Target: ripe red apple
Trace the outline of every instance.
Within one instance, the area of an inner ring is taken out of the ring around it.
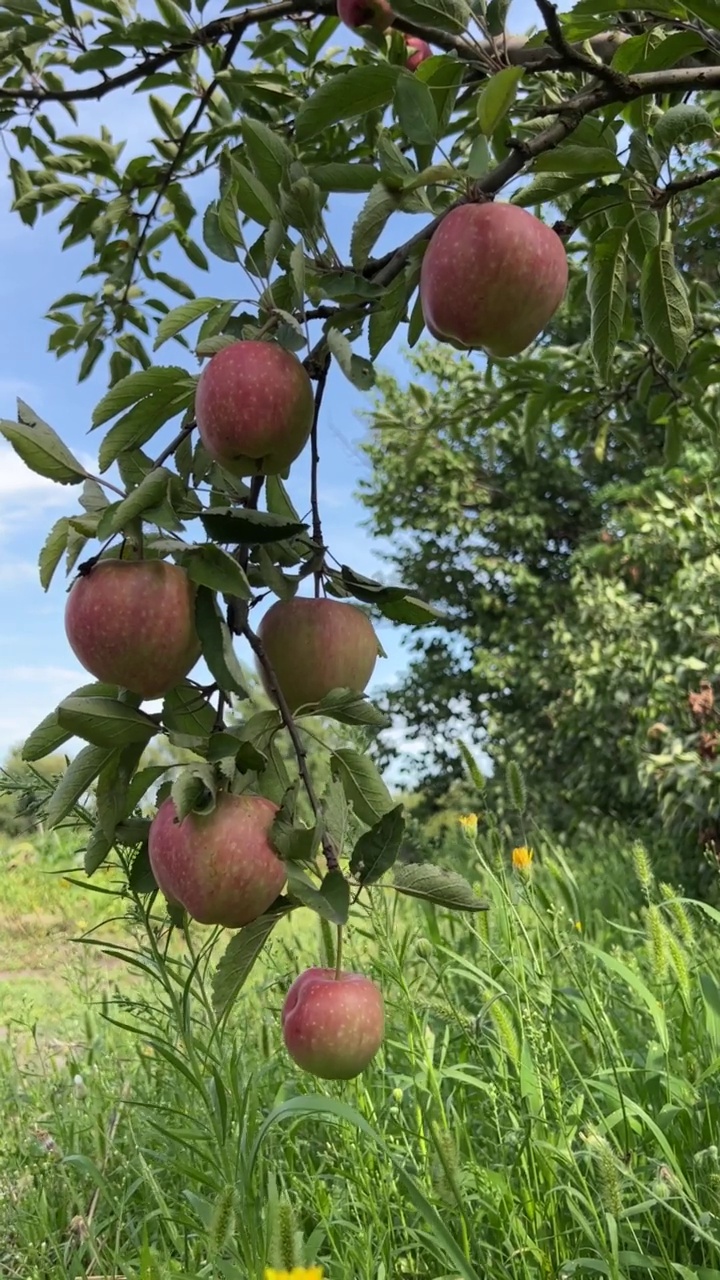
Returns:
[[[421,265],[420,295],[425,322],[432,335],[466,348],[482,348],[493,357],[517,355],[537,337],[559,307],[567,287],[568,267],[565,249],[557,233],[526,211],[506,202],[461,205],[448,213],[432,236]]]
[[[282,1026],[285,1045],[290,1056],[302,1069],[324,1079],[343,1080],[352,1078],[364,1070],[379,1049],[384,1036],[384,1006],[381,991],[371,980],[359,973],[343,972],[337,978],[334,969],[311,968],[303,973],[294,981],[287,994],[282,1013]]]
[[[414,72],[423,61],[433,56],[431,47],[426,41],[418,37],[407,35],[404,37],[406,46],[410,52],[406,62],[406,66],[409,70]]]
[[[269,835],[278,807],[264,797],[220,792],[217,797],[215,810],[206,815],[191,813],[178,824],[176,807],[170,797],[164,801],[152,822],[149,834],[149,857],[155,880],[167,898],[181,904],[197,922],[239,929],[264,913],[280,893],[286,878],[284,865],[270,843]]]
[[[304,704],[318,702],[334,688],[347,688],[362,693],[370,680],[379,651],[377,637],[367,616],[353,605],[327,599],[303,598],[275,602],[264,616],[258,628],[258,634],[279,686],[291,711]],[[259,662],[258,670],[267,693],[272,696],[270,686]]]
[[[366,26],[371,26],[383,33],[392,25],[394,14],[387,0],[337,0],[337,9],[338,15],[343,23],[354,30]]]
[[[311,431],[314,408],[313,389],[308,375],[296,356],[271,341],[238,341],[216,353],[201,374],[196,388],[195,413],[201,439],[209,455],[234,475],[275,474],[285,471],[303,450]]]
[[[99,563],[75,582],[68,597],[65,613],[66,634],[71,648],[82,665],[98,679],[116,685],[147,698],[158,698],[182,681],[200,657],[200,646],[194,623],[195,588],[182,568],[165,561],[134,561],[106,560]]]

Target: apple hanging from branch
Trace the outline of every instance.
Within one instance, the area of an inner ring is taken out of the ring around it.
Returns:
[[[258,635],[279,687],[291,712],[305,704],[318,702],[333,689],[347,688],[362,694],[371,678],[379,652],[378,640],[371,623],[364,613],[353,605],[324,598],[297,598],[273,604],[260,622]],[[258,662],[258,670],[268,696],[273,696],[265,671]]]
[[[195,401],[196,422],[202,442],[211,457],[235,476],[272,475],[284,472],[301,453],[309,438],[314,414],[313,390],[308,374],[296,356],[271,341],[239,341],[222,349],[213,356],[198,380]]]
[[[421,267],[420,296],[425,323],[433,336],[464,348],[483,349],[492,357],[507,357],[519,354],[542,332],[562,302],[567,285],[568,266],[565,248],[556,232],[524,209],[508,203],[465,204],[451,210],[435,230],[425,253]]]
[[[148,843],[150,863],[158,886],[167,898],[181,904],[198,923],[240,928],[261,916],[279,895],[286,880],[285,867],[270,843],[270,831],[279,807],[262,796],[219,792],[215,807],[208,815],[190,813],[180,823],[172,797],[164,801],[151,824]]]
[[[422,38],[409,35],[405,35],[404,40],[409,53],[406,63],[406,67],[411,71],[415,71],[420,64],[427,59],[433,56],[431,46]]]
[[[387,0],[338,0],[337,7],[338,15],[343,23],[351,29],[356,30],[365,26],[370,26],[381,32],[386,31],[392,25],[394,14]]]
[[[74,654],[86,669],[99,680],[117,685],[147,699],[160,697],[184,679],[200,657],[200,643],[195,629],[194,614],[195,589],[184,570],[166,561],[122,561],[113,559],[100,562],[77,578],[68,597],[65,613],[66,634]]]
[[[376,1054],[382,1042],[384,1033],[384,1004],[380,989],[366,976],[352,972],[336,973],[334,969],[311,968],[299,975],[288,990],[282,1013],[282,1027],[285,1046],[291,1058],[304,1070],[327,1080],[348,1080],[360,1074]]]

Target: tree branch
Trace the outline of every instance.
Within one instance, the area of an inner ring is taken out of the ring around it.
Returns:
[[[160,52],[147,56],[143,60],[119,75],[102,79],[94,84],[74,89],[53,90],[25,87],[18,89],[0,88],[0,99],[30,103],[61,102],[73,102],[85,100],[100,100],[116,90],[130,85],[158,71],[197,49],[218,44],[225,36],[237,34],[240,38],[249,26],[265,21],[278,19],[311,10],[318,14],[328,14],[335,8],[331,0],[274,0],[274,2],[247,9],[233,17],[216,19],[196,31],[190,39],[172,44]]]
[[[280,712],[282,719],[291,739],[297,760],[299,772],[316,821],[320,820],[322,812],[307,765],[307,754],[296,723],[277,681],[272,667],[259,637],[246,622],[242,633],[247,640],[266,678],[268,688]],[[320,840],[328,871],[339,870],[339,865],[337,855],[330,837],[325,832]]]
[[[315,593],[316,599],[320,595],[325,549],[319,505],[318,486],[319,453],[318,438],[318,426],[321,407],[331,360],[330,354],[326,353],[317,377],[314,401],[314,410],[311,434],[311,487],[312,539],[320,549],[321,560],[314,572]]]
[[[604,62],[597,61],[577,46],[571,45],[566,39],[559,19],[557,6],[549,0],[535,0],[546,28],[550,42],[565,66],[573,68],[605,81],[617,88],[624,89],[626,78]]]
[[[176,153],[168,165],[149,211],[143,215],[143,227],[133,248],[128,266],[126,282],[117,307],[115,331],[122,329],[124,319],[123,314],[134,279],[135,269],[141,256],[153,223],[162,202],[181,165],[194,133],[219,82],[219,76],[231,63],[243,34],[242,30],[236,28],[230,36],[217,73],[206,87],[201,96],[197,108],[178,141]]]
[[[713,168],[702,174],[696,175],[672,181],[662,188],[657,189],[657,194],[654,202],[656,207],[662,208],[675,196],[702,186],[710,182],[720,179],[720,168]]]

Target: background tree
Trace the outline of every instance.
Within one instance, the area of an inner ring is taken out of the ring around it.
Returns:
[[[17,213],[31,226],[41,212],[57,216],[66,247],[82,245],[88,257],[81,287],[51,306],[52,350],[80,354],[80,378],[106,359],[110,386],[93,413],[92,427],[104,429],[93,476],[26,404],[1,431],[31,468],[63,485],[83,485],[79,508],[57,520],[40,555],[40,580],[46,588],[64,555],[67,573],[79,569],[70,639],[98,681],[66,697],[25,743],[24,757],[37,760],[79,735],[85,742],[48,801],[48,823],[64,822],[94,784],[96,800],[86,857],[88,875],[118,848],[133,892],[150,890],[147,822],[135,819],[138,806],[155,785],[192,824],[249,795],[280,805],[272,841],[286,862],[287,895],[231,942],[218,974],[217,1008],[226,1009],[279,915],[304,902],[341,930],[362,889],[390,871],[403,841],[404,820],[367,750],[384,718],[356,686],[289,705],[256,625],[257,606],[271,594],[287,605],[311,583],[318,606],[352,599],[395,622],[421,626],[438,618],[410,583],[396,588],[368,580],[335,560],[325,542],[317,492],[324,388],[331,362],[361,391],[374,385],[376,359],[402,324],[413,346],[452,275],[450,314],[436,324],[452,343],[484,326],[483,346],[519,359],[489,363],[483,381],[437,354],[450,423],[443,448],[452,475],[421,473],[438,426],[431,395],[412,398],[425,421],[415,453],[403,458],[403,488],[420,465],[415,491],[439,545],[422,586],[447,605],[454,573],[461,573],[464,596],[451,621],[461,641],[470,599],[479,591],[495,628],[479,669],[481,688],[505,748],[540,755],[547,743],[541,719],[573,700],[573,666],[557,627],[569,618],[577,632],[580,554],[598,538],[613,538],[612,513],[670,464],[683,500],[699,497],[683,477],[684,450],[704,447],[700,429],[714,423],[715,299],[707,259],[688,288],[674,260],[675,208],[718,176],[711,150],[720,70],[713,12],[703,0],[627,13],[583,1],[561,19],[549,0],[537,0],[544,31],[528,42],[506,32],[504,6],[472,7],[463,0],[396,0],[391,12],[341,10],[352,29],[373,18],[348,51],[331,45],[339,20],[328,0],[272,0],[208,18],[203,4],[156,0],[157,18],[116,0],[79,12],[69,0],[16,0],[3,11],[0,100]],[[230,403],[218,369],[250,370],[262,368],[238,413],[282,387],[253,468],[245,439],[223,453],[206,415]],[[149,138],[129,155],[105,128],[74,131],[78,107],[129,90],[148,104]],[[297,450],[308,440],[312,466],[306,519],[295,508],[271,459],[286,415]],[[394,889],[471,911],[483,906],[458,876],[405,867],[394,872]],[[163,264],[171,239],[201,272],[212,258],[232,266],[234,293],[199,297]],[[232,642],[241,635],[258,661],[275,706],[230,722],[226,709],[246,694]],[[311,765],[296,719],[348,723],[360,737],[348,748],[329,742],[325,789]],[[135,649],[141,612],[161,647],[177,649],[169,688]],[[173,778],[166,763],[145,767],[142,754],[155,736],[199,758]],[[348,254],[333,242],[328,216],[333,195],[356,199]],[[111,611],[82,609],[94,582],[142,585]],[[109,611],[123,642],[106,671],[91,658]],[[461,392],[470,411],[476,456],[468,468],[463,414],[452,417],[450,398]],[[560,301],[566,268],[563,244],[571,261],[568,303],[547,337],[534,342]],[[446,699],[433,687],[424,722],[442,726]],[[214,197],[200,211],[197,181],[211,170],[218,180]],[[408,65],[408,33],[440,51]],[[304,673],[323,664],[333,631],[322,636]],[[556,233],[506,203],[544,209]],[[398,214],[418,214],[422,225],[403,241]],[[174,592],[171,616],[158,620],[151,602]],[[193,679],[191,661],[201,650],[212,682]],[[180,363],[154,364],[153,353],[171,342]],[[492,277],[494,330],[482,308],[483,288]],[[437,670],[449,657],[442,637],[430,651]],[[189,354],[212,361],[199,383]],[[688,175],[681,158],[688,144],[698,148]],[[268,814],[267,804],[237,804],[236,811]],[[161,709],[148,713],[139,702],[162,694]],[[290,769],[275,744],[282,739],[292,747]],[[374,257],[381,232],[393,247]],[[587,288],[590,318],[577,310]],[[456,514],[448,537],[448,494]]]

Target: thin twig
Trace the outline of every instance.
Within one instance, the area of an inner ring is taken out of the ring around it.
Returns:
[[[242,635],[246,626],[251,602],[237,597],[228,598],[226,617],[228,626],[232,635]],[[242,505],[248,510],[256,510],[265,480],[264,474],[258,473],[251,478],[249,494]],[[246,543],[235,548],[234,556],[241,569],[246,573],[248,568],[250,547]]]
[[[186,438],[194,429],[196,424],[194,421],[181,429],[171,442],[167,445],[153,462],[152,467],[154,469],[161,467],[170,456],[173,455]]]
[[[328,0],[274,0],[274,2],[249,8],[230,18],[217,18],[193,33],[191,38],[170,45],[159,53],[150,55],[117,76],[104,78],[93,84],[74,89],[50,90],[33,86],[16,89],[0,88],[0,99],[29,102],[71,102],[102,99],[112,92],[141,80],[198,49],[216,45],[225,37],[239,31],[241,36],[249,26],[266,21],[275,21],[310,9],[318,14],[328,14],[335,6]]]
[[[654,207],[663,207],[676,195],[695,189],[713,181],[720,179],[720,167],[709,170],[703,174],[691,176],[683,179],[677,179],[667,184],[664,188],[658,189],[653,201]]]
[[[242,37],[243,28],[233,30],[226,47],[217,73],[208,84],[201,95],[197,108],[178,141],[175,155],[168,165],[149,211],[142,215],[143,223],[128,264],[125,285],[116,309],[116,330],[123,327],[123,313],[128,301],[129,293],[133,285],[136,266],[142,254],[155,218],[168,189],[177,174],[198,125],[219,82],[220,73],[229,67]]]
[[[579,70],[613,85],[614,88],[625,89],[626,77],[605,63],[597,61],[582,50],[567,41],[560,22],[556,5],[549,0],[535,0],[546,28],[550,42],[565,66]]]
[[[267,687],[280,712],[284,724],[289,734],[297,760],[299,772],[316,821],[320,820],[322,812],[307,764],[307,754],[296,723],[280,687],[271,664],[260,639],[246,622],[243,632],[265,676]],[[327,833],[322,833],[321,844],[328,871],[339,870],[339,865],[337,855],[332,841]]]
[[[313,571],[315,588],[315,598],[320,597],[321,591],[325,549],[319,505],[318,487],[319,457],[318,431],[319,417],[331,360],[331,355],[327,352],[318,373],[314,398],[314,410],[311,434],[311,498],[312,520],[312,538],[318,548],[321,558]]]

